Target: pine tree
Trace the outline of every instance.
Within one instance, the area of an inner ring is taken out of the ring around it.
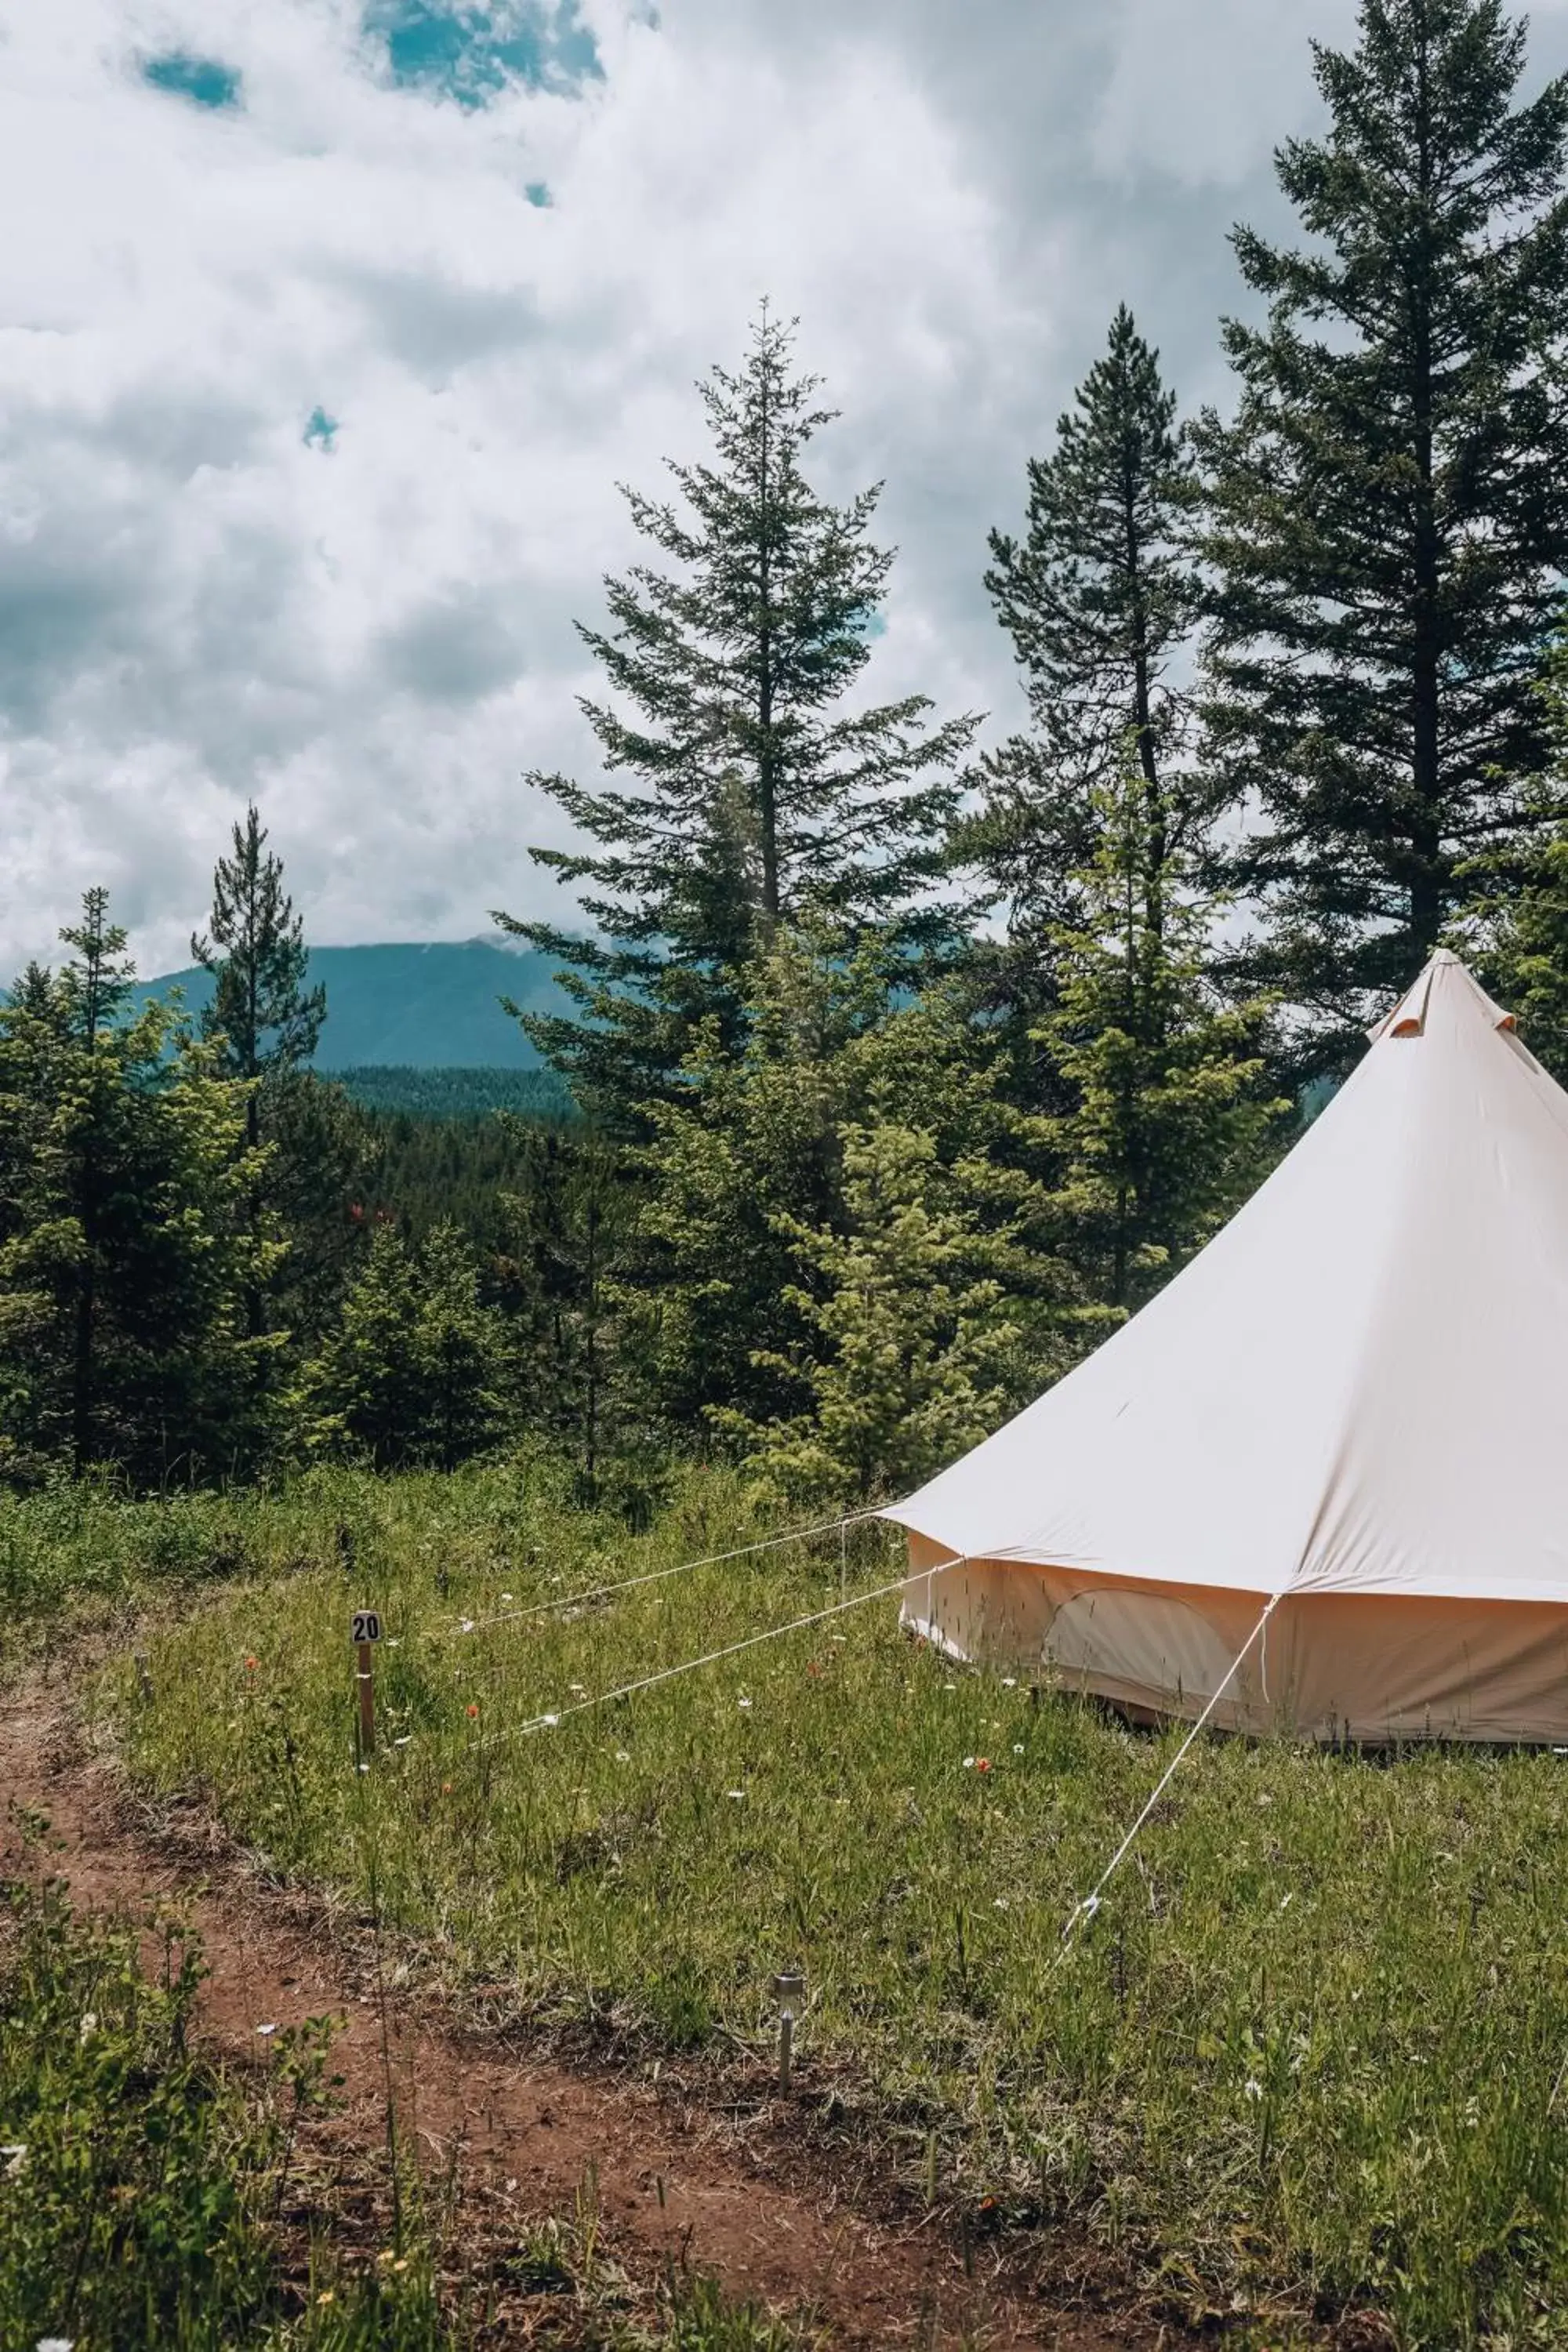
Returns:
[[[254,1156],[264,1140],[273,1147],[267,1160],[255,1160],[257,1184],[247,1211],[253,1235],[279,1221],[279,1195],[330,1192],[346,1171],[329,1163],[285,1166],[277,1144],[328,1140],[322,1120],[296,1107],[292,1116],[279,1116],[279,1103],[313,1056],[326,1013],[325,990],[306,988],[309,961],[301,922],[283,887],[281,861],[265,847],[268,836],[253,803],[232,830],[232,852],[216,866],[209,936],[193,934],[192,953],[216,982],[202,1015],[202,1034],[216,1045],[225,1070],[247,1085],[246,1146]],[[247,1297],[248,1327],[258,1336],[267,1328],[267,1300],[258,1286]]]
[[[306,988],[309,961],[301,922],[282,886],[282,861],[264,848],[268,836],[254,804],[249,804],[244,824],[233,826],[231,856],[220,858],[214,873],[214,899],[208,936],[193,934],[192,953],[216,977],[214,993],[201,1018],[204,1035],[220,1040],[225,1069],[255,1087],[247,1117],[247,1140],[253,1150],[262,1139],[261,1089],[301,1069],[313,1056],[326,1014],[325,990]]]
[[[858,1349],[881,1347],[898,1327],[909,1339],[904,1387],[868,1396],[864,1459],[839,1451],[834,1478],[898,1475],[879,1430],[903,1407],[928,1433],[942,1420],[942,1361],[950,1349],[952,1412],[980,1390],[981,1324],[1014,1330],[1037,1383],[1066,1360],[1070,1285],[1032,1226],[1048,1204],[1014,1159],[1024,1120],[1002,1097],[1002,1062],[947,987],[903,1002],[895,961],[873,943],[846,961],[826,939],[780,932],[751,976],[746,1050],[733,1060],[710,1043],[689,1058],[682,1097],[658,1109],[657,1140],[638,1156],[647,1193],[636,1231],[624,1330],[626,1357],[646,1384],[647,1415],[674,1431],[716,1430],[733,1446],[779,1445],[804,1470],[811,1422]],[[863,1339],[856,1339],[860,1279],[850,1264],[856,1251],[882,1265]],[[1005,1313],[976,1293],[961,1310],[953,1304],[961,1260],[968,1284],[1005,1276]]]
[[[107,1464],[138,1485],[226,1473],[252,1457],[262,1439],[254,1396],[258,1356],[268,1344],[247,1337],[241,1304],[247,1286],[269,1274],[272,1254],[239,1230],[236,1205],[255,1174],[244,1146],[245,1089],[221,1077],[213,1053],[160,1005],[124,1018],[131,973],[101,891],[86,898],[83,923],[63,935],[78,954],[58,975],[32,967],[0,1013],[0,1462],[12,1476],[34,1476],[60,1460],[79,1473]]]
[[[1548,661],[1541,700],[1552,751],[1551,766],[1532,787],[1527,805],[1537,822],[1525,846],[1510,846],[1475,861],[1460,877],[1471,891],[1471,903],[1450,934],[1453,946],[1471,963],[1494,999],[1514,1014],[1522,1040],[1560,1082],[1568,1087],[1568,640],[1560,638]]]
[[[994,530],[985,583],[1023,675],[1032,728],[984,759],[980,809],[960,828],[960,848],[1008,908],[1010,950],[999,973],[1004,1000],[1048,1001],[1051,929],[1082,912],[1075,877],[1095,856],[1095,789],[1120,765],[1130,731],[1148,798],[1152,826],[1175,847],[1188,846],[1204,814],[1204,799],[1184,754],[1188,731],[1185,698],[1173,674],[1194,632],[1199,607],[1199,581],[1183,545],[1194,502],[1193,465],[1177,424],[1175,394],[1163,382],[1157,359],[1123,305],[1113,318],[1106,356],[1095,364],[1058,424],[1055,450],[1029,462],[1026,530],[1021,541]]]
[[[1542,768],[1542,720],[1533,684],[1568,566],[1568,408],[1563,397],[1568,207],[1563,194],[1568,78],[1516,108],[1526,35],[1495,0],[1361,0],[1359,47],[1345,55],[1314,44],[1316,79],[1331,117],[1326,137],[1289,142],[1277,154],[1277,173],[1311,242],[1292,251],[1239,227],[1233,241],[1245,284],[1268,304],[1265,323],[1226,322],[1224,338],[1240,396],[1232,423],[1207,412],[1196,433],[1210,507],[1201,545],[1215,577],[1205,703],[1212,753],[1237,797],[1262,813],[1236,872],[1265,901],[1268,926],[1255,966],[1323,1024],[1320,1060],[1347,1057],[1358,1025],[1412,978],[1466,897],[1468,861],[1530,828],[1524,781]]]
[[[840,1222],[816,1228],[779,1213],[778,1232],[794,1254],[796,1276],[784,1293],[809,1336],[775,1368],[798,1382],[808,1401],[805,1410],[763,1423],[735,1409],[714,1414],[715,1425],[743,1445],[757,1478],[794,1501],[863,1503],[915,1486],[980,1441],[1071,1360],[1062,1277],[1042,1286],[1043,1263],[1028,1244],[1028,1192],[980,1154],[943,1161],[938,1134],[878,1090],[868,1117],[845,1122],[838,1132],[843,1171]]]
[[[375,1226],[368,1258],[345,1299],[339,1326],[304,1372],[295,1402],[298,1429],[308,1452],[364,1457],[381,1470],[424,1465],[450,1469],[495,1443],[503,1429],[504,1339],[496,1311],[480,1304],[473,1251],[455,1227],[437,1226],[415,1254],[389,1219]]]
[[[599,1500],[606,1455],[627,1442],[617,1360],[620,1318],[617,1285],[637,1202],[626,1154],[586,1127],[563,1133],[509,1118],[504,1123],[519,1149],[517,1176],[503,1196],[509,1217],[512,1326],[529,1428],[560,1444],[576,1465],[579,1495],[588,1505]]]
[[[1134,1309],[1240,1205],[1268,1167],[1275,1135],[1289,1106],[1271,1097],[1265,1083],[1268,1008],[1261,999],[1237,1004],[1221,998],[1212,979],[1215,908],[1194,892],[1184,861],[1150,820],[1144,776],[1131,756],[1125,769],[1098,793],[1100,844],[1095,863],[1081,875],[1086,919],[1058,933],[1061,1001],[1037,1034],[1071,1109],[1037,1123],[1061,1167],[1054,1200],[1063,1251],[1099,1301],[1118,1310]],[[1148,916],[1152,903],[1162,909],[1158,926]]]
[[[670,466],[685,508],[626,491],[636,526],[673,571],[640,564],[606,585],[612,632],[580,629],[616,700],[583,703],[609,771],[629,778],[629,788],[588,788],[554,774],[530,778],[563,810],[588,846],[530,853],[565,884],[578,886],[596,936],[585,940],[548,922],[497,921],[560,959],[582,1018],[528,1016],[524,1026],[584,1102],[615,1128],[638,1127],[640,1104],[665,1094],[702,1024],[714,1022],[724,1051],[737,1050],[743,1024],[740,975],[780,922],[829,919],[849,940],[868,927],[889,927],[911,948],[946,936],[952,911],[934,893],[961,789],[955,775],[978,721],[963,717],[928,730],[926,697],[852,711],[841,708],[869,657],[868,626],[882,600],[892,557],[868,541],[877,488],[836,508],[813,492],[802,469],[809,444],[834,414],[814,404],[817,380],[792,372],[792,334],[763,308],[740,373],[716,369],[700,391],[715,450],[710,463]]]

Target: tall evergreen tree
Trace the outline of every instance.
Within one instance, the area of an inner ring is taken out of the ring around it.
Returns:
[[[308,959],[302,923],[283,887],[281,861],[265,847],[268,836],[252,803],[243,823],[233,825],[231,852],[216,863],[209,935],[193,934],[192,953],[216,977],[213,994],[202,1015],[202,1034],[216,1044],[225,1071],[247,1084],[246,1140],[257,1178],[247,1210],[251,1229],[258,1235],[286,1197],[295,1205],[301,1191],[340,1192],[347,1171],[329,1117],[321,1107],[297,1105],[282,1118],[277,1115],[280,1099],[314,1054],[326,1012],[325,990],[307,988]],[[298,1144],[310,1139],[321,1148],[322,1164],[301,1168],[283,1162],[278,1144]],[[247,1297],[249,1328],[258,1336],[267,1326],[267,1302],[259,1285]],[[273,1146],[269,1165],[253,1158],[263,1140]]]
[[[680,1097],[657,1109],[657,1138],[638,1157],[647,1189],[628,1263],[623,1348],[647,1391],[647,1417],[672,1431],[714,1429],[744,1446],[764,1442],[778,1462],[816,1460],[826,1483],[900,1475],[887,1432],[904,1410],[931,1434],[951,1411],[985,1419],[995,1365],[1005,1352],[1037,1382],[1067,1360],[1070,1283],[1037,1229],[1049,1204],[1017,1160],[1026,1118],[1004,1098],[994,1040],[979,1037],[952,989],[935,986],[904,1002],[895,961],[875,942],[847,960],[826,936],[781,932],[749,976],[746,1047],[731,1058],[710,1036],[689,1058]],[[855,1443],[847,1384],[870,1354],[882,1367]],[[832,1392],[843,1407],[827,1454],[813,1453],[806,1424]]]
[[[606,584],[612,632],[580,629],[616,700],[583,703],[609,771],[629,778],[629,788],[588,788],[554,774],[530,779],[562,807],[588,846],[530,854],[581,894],[597,936],[586,940],[547,921],[497,920],[561,960],[582,1018],[529,1016],[524,1026],[585,1102],[616,1124],[636,1124],[637,1105],[668,1091],[700,1024],[716,1020],[726,1050],[734,1050],[742,1023],[739,975],[779,922],[827,917],[849,938],[868,926],[892,926],[911,944],[942,935],[951,913],[934,895],[961,788],[954,775],[978,721],[966,716],[928,729],[926,697],[852,711],[841,707],[869,657],[868,625],[882,600],[892,557],[868,539],[879,492],[873,488],[836,508],[810,488],[803,467],[809,444],[835,413],[815,405],[817,380],[793,373],[792,333],[763,310],[740,373],[716,369],[700,391],[715,450],[710,463],[670,466],[685,508],[626,491],[636,527],[674,570],[640,563]]]
[[[1552,746],[1551,766],[1534,786],[1529,805],[1539,821],[1526,847],[1510,845],[1474,860],[1461,876],[1471,895],[1464,918],[1453,926],[1451,942],[1473,965],[1487,989],[1515,1017],[1522,1040],[1560,1082],[1568,1087],[1568,639],[1560,638],[1547,663],[1541,700]]]
[[[82,1055],[80,1117],[77,1124],[75,1207],[82,1243],[76,1258],[72,1384],[72,1458],[79,1476],[93,1452],[100,1225],[106,1203],[102,1110],[112,1101],[119,1075],[112,1031],[116,1015],[123,1010],[133,982],[133,969],[126,956],[128,935],[123,928],[108,922],[108,891],[100,885],[85,892],[81,924],[61,929],[61,943],[77,950],[62,975],[60,995],[67,1035],[74,1037]],[[110,1053],[107,1064],[99,1060],[102,1049]]]
[[[192,953],[215,977],[215,992],[202,1016],[202,1034],[221,1040],[223,1065],[234,1076],[254,1084],[247,1114],[247,1140],[253,1150],[262,1138],[261,1087],[302,1069],[315,1052],[327,1009],[324,987],[306,988],[309,961],[301,921],[283,887],[281,861],[265,847],[268,835],[253,803],[232,830],[231,853],[216,866],[209,935],[193,934]]]
[[[476,1260],[465,1238],[451,1225],[437,1226],[413,1253],[389,1220],[375,1226],[369,1255],[345,1300],[340,1324],[304,1371],[295,1405],[300,1434],[310,1451],[365,1457],[380,1469],[426,1465],[450,1470],[496,1441],[506,1412],[501,1392],[504,1345],[500,1316],[479,1300]]]
[[[271,1252],[242,1232],[235,1211],[254,1172],[244,1147],[245,1090],[218,1074],[212,1051],[156,1003],[132,1022],[121,1016],[131,975],[102,892],[89,893],[82,923],[64,935],[78,953],[58,975],[32,968],[0,1013],[0,1465],[12,1476],[37,1476],[50,1464],[115,1466],[136,1484],[226,1473],[257,1449],[256,1358],[268,1344],[248,1338],[241,1303],[247,1286],[267,1276]]]
[[[1122,305],[1112,321],[1106,355],[1094,365],[1059,421],[1051,455],[1029,460],[1026,526],[1021,541],[994,530],[985,582],[1023,675],[1032,726],[984,760],[980,808],[960,829],[960,853],[973,861],[1008,910],[1011,954],[1005,959],[1005,993],[1038,1003],[1049,989],[1051,928],[1082,912],[1076,876],[1094,858],[1097,824],[1094,789],[1120,767],[1131,732],[1154,833],[1179,848],[1192,833],[1204,803],[1184,753],[1188,730],[1186,701],[1173,671],[1194,632],[1199,607],[1198,578],[1184,546],[1194,499],[1193,465],[1178,426],[1175,394],[1163,382],[1158,359]]]
[[[1568,403],[1564,396],[1568,207],[1563,193],[1568,78],[1516,107],[1525,34],[1496,0],[1363,0],[1353,55],[1314,45],[1315,76],[1331,118],[1325,137],[1289,142],[1277,154],[1277,174],[1311,241],[1290,250],[1239,227],[1232,240],[1246,285],[1268,305],[1264,323],[1226,322],[1224,338],[1240,395],[1233,422],[1207,412],[1197,431],[1210,509],[1201,545],[1215,575],[1205,704],[1211,745],[1236,796],[1261,813],[1237,869],[1268,914],[1260,968],[1318,1020],[1324,1062],[1354,1050],[1353,1027],[1413,976],[1467,895],[1466,863],[1530,827],[1522,782],[1542,769],[1542,713],[1532,688],[1568,566]]]
[[[1260,1000],[1237,1004],[1220,997],[1211,975],[1215,908],[1193,889],[1185,864],[1150,817],[1145,781],[1130,745],[1128,765],[1099,791],[1100,844],[1094,864],[1083,873],[1084,920],[1059,932],[1060,1001],[1037,1034],[1071,1108],[1037,1123],[1060,1168],[1054,1201],[1062,1254],[1083,1277],[1091,1297],[1118,1310],[1136,1309],[1240,1205],[1266,1171],[1287,1103],[1271,1098],[1266,1081],[1268,1006]]]
[[[562,1444],[576,1465],[579,1492],[587,1503],[598,1500],[605,1455],[625,1436],[616,1358],[620,1318],[617,1286],[637,1202],[626,1154],[590,1129],[553,1130],[510,1118],[503,1122],[519,1150],[515,1184],[502,1196],[509,1215],[512,1331],[528,1426]]]

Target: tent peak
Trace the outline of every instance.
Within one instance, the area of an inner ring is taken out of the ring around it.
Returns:
[[[1464,960],[1448,949],[1436,949],[1409,988],[1390,1012],[1368,1032],[1370,1042],[1425,1036],[1436,993],[1439,991],[1446,1004],[1480,1013],[1493,1030],[1510,1033],[1516,1029],[1515,1015],[1496,1004],[1487,994]]]

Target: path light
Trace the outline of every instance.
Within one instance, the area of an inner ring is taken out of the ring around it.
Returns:
[[[774,1975],[773,1989],[780,2006],[778,2028],[779,2072],[779,2088],[786,2095],[790,2088],[793,2038],[796,2014],[795,2004],[800,2001],[805,1993],[805,1976],[801,1971],[786,1971]]]

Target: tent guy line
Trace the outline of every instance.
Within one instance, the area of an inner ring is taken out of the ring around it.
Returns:
[[[556,1596],[542,1601],[477,1620],[465,1619],[454,1627],[432,1630],[425,1638],[435,1641],[459,1639],[508,1623],[524,1622],[561,1610],[609,1598],[707,1567],[715,1566],[837,1532],[842,1538],[850,1527],[878,1518],[881,1514],[870,1508],[712,1555],[695,1559],[584,1591]]]
[[[479,1741],[475,1746],[482,1750],[540,1729],[552,1728],[567,1719],[668,1682],[797,1631],[804,1630],[860,1606],[904,1591],[910,1580],[907,1570],[899,1578],[701,1655],[657,1671],[618,1687],[533,1717]]]
[[[1184,1738],[1090,1892],[1075,1906],[1064,1926],[1057,1959],[1058,1964],[1070,1948],[1079,1928],[1097,1914],[1106,1887],[1135,1843],[1141,1832],[1254,1643],[1265,1633],[1268,1619],[1284,1594],[1279,1591],[1269,1597],[1255,1626]]]

